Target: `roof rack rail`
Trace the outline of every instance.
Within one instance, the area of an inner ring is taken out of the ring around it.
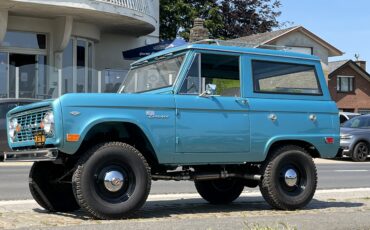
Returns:
[[[264,44],[260,44],[254,43],[256,44],[242,42],[238,41],[228,40],[208,39],[205,39],[197,41],[191,43],[194,44],[215,44],[219,46],[234,46],[243,47],[254,48],[271,49],[276,50],[289,51],[290,48],[286,46],[270,45]]]

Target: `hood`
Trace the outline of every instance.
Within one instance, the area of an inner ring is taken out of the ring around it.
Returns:
[[[78,94],[66,94],[59,98],[62,107],[66,107],[85,108],[90,107],[103,108],[101,107],[110,108],[136,108],[140,107],[143,108],[162,108],[160,107],[168,108],[174,106],[174,100],[173,95],[169,94],[129,94],[107,93],[102,94],[96,93],[82,93]]]
[[[370,129],[353,128],[348,128],[342,127],[340,128],[340,132],[341,136],[343,134],[349,134],[354,135],[359,134],[363,134],[365,133],[370,134]]]
[[[30,104],[19,106],[11,110],[7,113],[8,115],[8,116],[13,114],[29,110],[31,110],[43,107],[51,106],[56,100],[54,99],[48,99],[43,101]]]

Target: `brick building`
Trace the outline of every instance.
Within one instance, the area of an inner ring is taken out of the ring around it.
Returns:
[[[370,113],[370,74],[366,72],[366,61],[362,61],[342,60],[344,61],[329,62],[329,67],[328,84],[329,90],[333,100],[336,102],[338,107],[340,111],[349,112]]]

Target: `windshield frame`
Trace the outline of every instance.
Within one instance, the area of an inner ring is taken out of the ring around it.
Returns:
[[[173,88],[177,83],[181,74],[183,68],[186,62],[186,60],[189,54],[189,53],[188,49],[187,51],[182,51],[174,54],[170,53],[157,57],[148,61],[146,61],[139,65],[132,66],[128,72],[125,79],[121,84],[119,88],[117,93],[120,94],[137,94],[142,93],[159,90],[165,88]],[[124,92],[125,83],[128,81],[128,77],[127,77],[132,70],[134,70],[148,66],[160,62],[165,61],[179,57],[179,56],[183,56],[183,60],[179,68],[179,70],[175,78],[175,82],[174,80],[171,85],[168,85],[161,87],[151,89],[137,92]]]

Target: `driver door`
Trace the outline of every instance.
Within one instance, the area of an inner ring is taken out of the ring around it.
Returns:
[[[209,162],[242,162],[246,160],[246,155],[250,150],[250,138],[249,107],[245,98],[243,98],[240,64],[241,57],[237,55],[205,54],[196,53],[194,57],[192,64],[182,85],[180,90],[175,96],[176,107],[177,111],[176,118],[176,156],[182,162],[196,163]],[[201,95],[205,90],[207,84],[216,85],[215,95]]]

